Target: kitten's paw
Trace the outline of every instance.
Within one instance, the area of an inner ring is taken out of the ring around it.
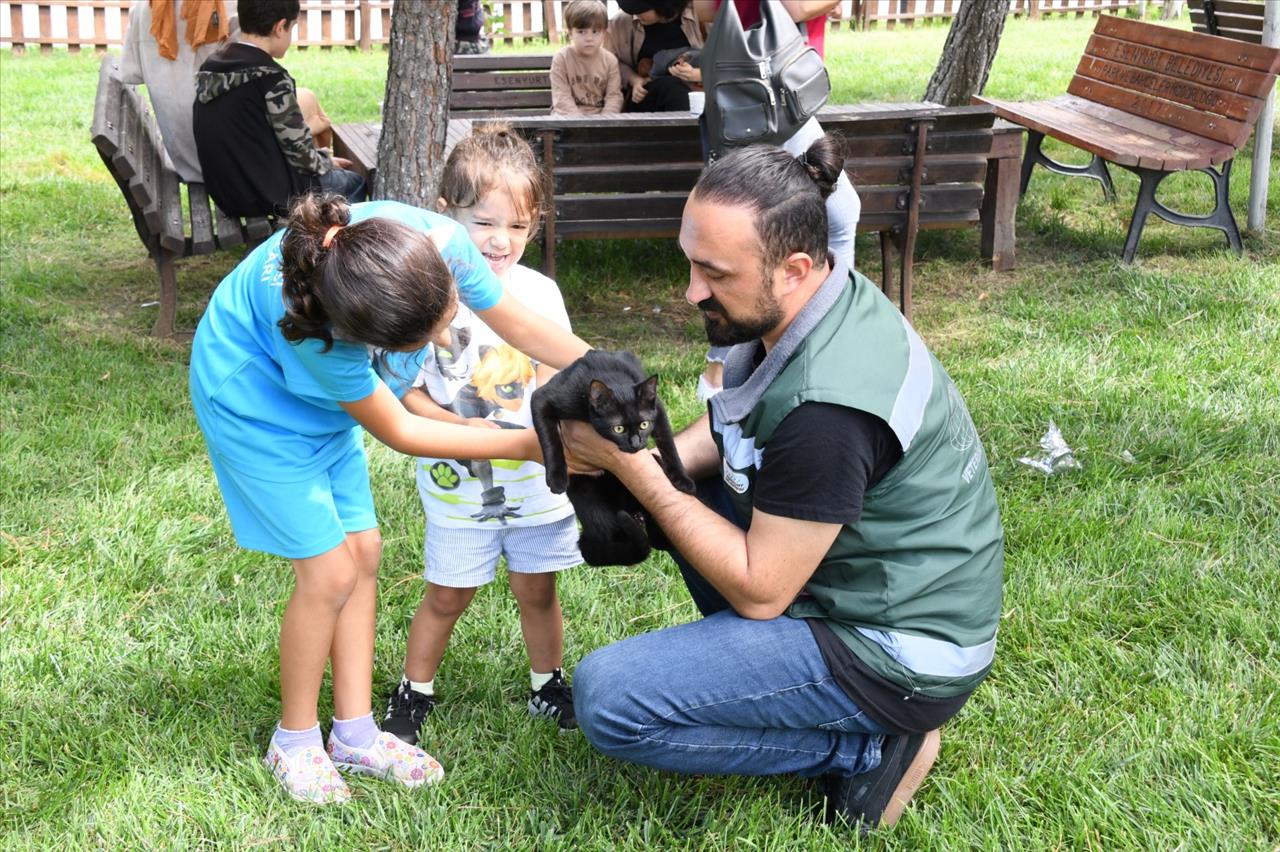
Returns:
[[[555,474],[548,472],[546,476],[546,482],[549,490],[553,493],[558,494],[562,494],[566,492],[568,485],[568,478],[567,474]]]
[[[696,483],[686,474],[681,473],[670,477],[673,485],[677,490],[690,495],[696,494]]]

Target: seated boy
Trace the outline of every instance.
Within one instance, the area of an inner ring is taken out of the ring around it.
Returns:
[[[622,111],[623,100],[617,58],[604,47],[604,35],[607,22],[607,10],[603,0],[571,0],[564,9],[564,23],[569,32],[570,43],[556,53],[551,64],[552,113],[566,115],[614,114]]]
[[[196,99],[193,111],[194,134],[206,188],[219,207],[231,216],[285,215],[294,196],[316,190],[340,193],[353,202],[364,200],[364,178],[349,169],[351,163],[317,147],[299,106],[296,85],[286,70],[274,60],[284,57],[291,43],[293,26],[300,13],[300,0],[238,0],[238,14],[242,37],[206,60],[196,75]]]

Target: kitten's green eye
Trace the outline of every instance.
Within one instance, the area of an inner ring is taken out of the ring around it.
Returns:
[[[639,425],[640,430],[647,430],[651,425],[649,421],[642,421]]]
[[[625,426],[621,425],[616,425],[613,427],[613,431],[618,434],[622,434],[626,431]]]

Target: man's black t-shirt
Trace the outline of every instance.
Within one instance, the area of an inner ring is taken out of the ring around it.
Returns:
[[[824,523],[850,524],[860,519],[865,493],[877,485],[902,457],[901,446],[885,421],[864,411],[827,403],[805,402],[791,411],[775,429],[765,448],[753,495],[753,507],[772,515]],[[867,715],[891,733],[924,732],[938,727],[958,711],[969,695],[940,699],[915,694],[877,675],[852,652],[821,619],[807,619],[825,661],[841,687]]]

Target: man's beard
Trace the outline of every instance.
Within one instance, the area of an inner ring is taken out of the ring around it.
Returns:
[[[704,312],[704,326],[709,343],[714,346],[728,346],[755,341],[778,326],[784,318],[783,310],[772,294],[768,281],[761,281],[761,290],[756,302],[757,316],[742,320],[731,319],[722,305],[712,296],[697,303],[697,307]],[[707,311],[713,311],[720,316],[717,320],[708,315]]]

